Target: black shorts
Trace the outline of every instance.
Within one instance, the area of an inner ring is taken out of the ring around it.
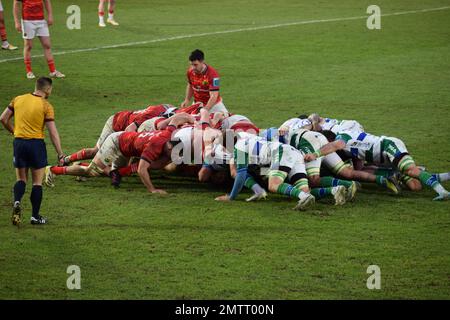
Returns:
[[[14,154],[13,163],[15,168],[31,168],[38,169],[46,167],[48,163],[47,160],[47,156],[46,145],[43,139],[27,139],[15,138],[13,144]]]

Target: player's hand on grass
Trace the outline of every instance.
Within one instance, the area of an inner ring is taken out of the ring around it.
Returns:
[[[164,190],[160,189],[156,189],[152,191],[152,194],[156,194],[165,195],[169,194]]]
[[[227,195],[220,196],[214,199],[217,201],[221,201],[224,202],[231,201],[230,197],[228,196],[230,195],[225,194]]]

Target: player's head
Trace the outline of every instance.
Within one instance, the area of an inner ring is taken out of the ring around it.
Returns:
[[[326,137],[329,142],[331,142],[335,140],[336,136],[336,134],[330,130],[323,130],[321,133]]]
[[[200,73],[203,71],[204,67],[204,54],[201,50],[197,49],[193,51],[192,51],[189,57],[189,60],[192,67],[195,72]]]
[[[36,81],[35,90],[38,91],[43,92],[45,95],[46,100],[50,95],[52,90],[52,79],[51,79],[47,77],[41,77]]]
[[[312,113],[308,118],[308,119],[312,124],[312,130],[315,131],[321,131],[322,129],[320,124],[322,119],[321,118],[318,113]]]

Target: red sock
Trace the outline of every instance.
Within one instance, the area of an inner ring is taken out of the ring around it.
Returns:
[[[104,16],[104,12],[103,11],[99,11],[98,14],[101,18],[102,17]]]
[[[114,14],[114,11],[113,10],[109,10],[109,14]]]
[[[62,175],[66,174],[67,170],[67,167],[52,166],[50,169],[53,174],[58,175]]]
[[[80,166],[87,167],[91,164],[89,163],[79,163]]]
[[[5,27],[3,26],[1,26],[0,29],[0,33],[1,39],[2,41],[6,41],[7,40],[7,36]]]
[[[47,63],[48,61],[48,66],[51,73],[52,73],[56,71],[54,60],[48,60]]]
[[[121,168],[118,171],[121,176],[130,176],[132,174],[137,172],[138,167],[138,163],[134,163],[129,166]]]
[[[24,62],[26,66],[26,69],[27,73],[32,72],[31,64],[31,60],[26,58],[25,57]]]
[[[87,150],[83,149],[82,150],[75,153],[69,156],[69,158],[70,162],[74,162],[80,160],[82,160],[86,158],[86,151]]]

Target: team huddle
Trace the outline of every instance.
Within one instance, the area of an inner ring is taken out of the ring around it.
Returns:
[[[390,192],[397,194],[403,187],[417,192],[427,185],[438,193],[434,200],[446,200],[450,195],[439,182],[449,180],[450,173],[432,174],[422,167],[418,167],[402,141],[396,137],[376,136],[366,132],[359,121],[330,119],[315,113],[290,119],[276,127],[262,130],[244,115],[229,113],[219,94],[219,77],[216,71],[204,62],[204,54],[198,49],[190,55],[191,66],[187,73],[188,81],[185,100],[179,108],[169,104],[152,105],[144,109],[135,111],[125,110],[110,116],[106,122],[95,146],[83,149],[61,159],[59,166],[47,166],[45,173],[45,185],[54,187],[56,175],[68,175],[94,177],[110,176],[112,185],[119,187],[123,177],[137,173],[150,193],[166,194],[165,191],[154,186],[150,174],[151,170],[167,170],[187,174],[195,174],[201,182],[223,183],[228,179],[235,179],[230,193],[216,198],[219,201],[231,201],[236,199],[244,186],[254,193],[247,201],[266,199],[267,192],[285,195],[298,201],[295,209],[302,210],[312,205],[318,200],[329,197],[339,206],[354,199],[361,182],[374,183]],[[90,163],[82,163],[86,159],[91,159]],[[194,96],[194,103],[189,102]]]

